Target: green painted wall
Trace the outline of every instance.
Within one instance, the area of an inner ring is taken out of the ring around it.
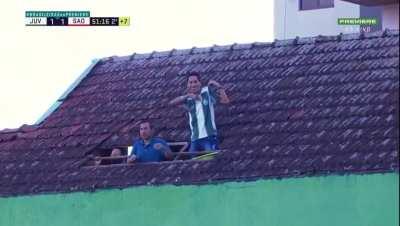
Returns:
[[[399,175],[395,173],[385,174],[319,177],[277,180],[260,180],[255,182],[239,183],[234,182],[215,185],[191,186],[179,186],[139,187],[120,190],[106,190],[93,193],[78,193],[0,198],[0,226],[23,226],[27,225],[54,226],[58,225],[63,226],[77,225],[81,226],[126,225],[145,226],[187,226],[191,225],[206,226],[250,226],[254,225],[271,226],[399,226]]]

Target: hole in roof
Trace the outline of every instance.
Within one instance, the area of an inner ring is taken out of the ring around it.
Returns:
[[[97,147],[89,156],[88,161],[81,166],[85,167],[93,167],[110,166],[133,165],[152,164],[167,163],[171,163],[185,161],[194,161],[198,160],[202,161],[207,160],[212,160],[216,156],[218,152],[212,151],[188,152],[189,142],[183,141],[173,142],[169,141],[171,142],[167,142],[172,152],[172,156],[170,160],[166,160],[161,162],[137,162],[128,164],[127,161],[129,156],[131,156],[133,152],[133,147],[129,146],[109,148],[103,148]]]
[[[126,160],[128,151],[128,147],[115,147],[113,148],[97,148],[91,152],[91,153],[88,157],[88,161],[82,166],[84,167],[92,166],[109,165],[122,164],[126,163]]]

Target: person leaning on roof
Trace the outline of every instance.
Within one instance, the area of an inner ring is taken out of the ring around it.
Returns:
[[[191,142],[189,150],[190,152],[203,151],[214,151],[218,150],[217,130],[216,127],[214,113],[214,106],[218,101],[223,104],[228,104],[230,101],[225,91],[224,87],[214,80],[210,80],[207,86],[202,87],[202,84],[200,80],[200,75],[196,73],[191,73],[187,79],[187,94],[178,97],[172,100],[169,104],[174,106],[181,105],[188,111],[189,119],[189,123],[191,130]]]
[[[123,163],[123,160],[121,158],[118,158],[114,159],[110,159],[104,160],[106,159],[101,159],[95,160],[95,165],[104,165],[119,164]],[[113,148],[111,152],[110,157],[118,157],[122,156],[122,153],[120,149],[118,148]]]
[[[148,121],[145,121],[140,124],[139,132],[140,138],[135,140],[133,144],[133,148],[132,155],[128,156],[127,163],[140,162],[158,162],[167,160],[172,158],[172,153],[166,141],[160,138],[153,137],[153,133],[151,125]]]

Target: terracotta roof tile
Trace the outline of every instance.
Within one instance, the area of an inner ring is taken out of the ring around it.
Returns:
[[[156,52],[120,57],[115,56],[102,59],[65,99],[61,105],[38,126],[24,126],[18,129],[0,131],[0,196],[9,196],[38,193],[85,191],[112,187],[119,188],[142,185],[215,183],[234,180],[254,180],[258,178],[281,178],[332,174],[388,172],[398,171],[399,99],[399,30],[386,30],[382,32],[276,40],[272,43],[260,43],[238,44]],[[95,168],[82,167],[97,148],[107,148],[130,145],[133,137],[137,135],[137,125],[140,120],[147,118],[156,121],[158,134],[169,140],[189,140],[189,131],[185,111],[167,106],[169,100],[184,92],[185,75],[194,71],[202,73],[204,80],[214,79],[224,84],[233,102],[228,106],[219,106],[216,113],[222,151],[212,161],[184,161]]]

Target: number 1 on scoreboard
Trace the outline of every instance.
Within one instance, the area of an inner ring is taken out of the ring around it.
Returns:
[[[68,17],[47,17],[47,26],[64,26],[68,25]]]

